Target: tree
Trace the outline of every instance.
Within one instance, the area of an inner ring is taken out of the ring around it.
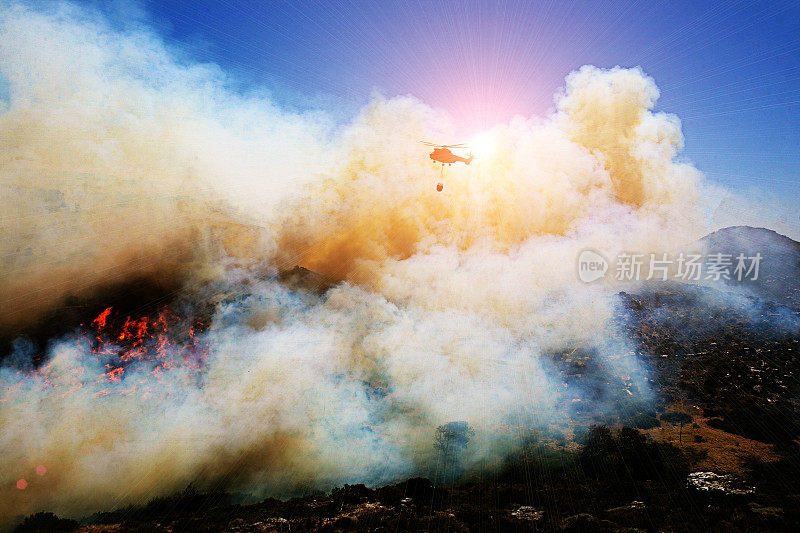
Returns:
[[[438,426],[435,438],[434,447],[441,452],[442,461],[445,467],[450,466],[452,467],[454,477],[461,474],[463,470],[461,463],[463,459],[463,455],[474,432],[466,421],[457,421]]]
[[[434,446],[444,453],[450,453],[456,451],[464,450],[467,446],[474,432],[466,421],[458,421],[445,424],[438,427]]]

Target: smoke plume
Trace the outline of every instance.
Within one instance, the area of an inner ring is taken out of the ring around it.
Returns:
[[[373,100],[347,125],[337,127],[323,114],[280,110],[265,93],[241,88],[215,65],[195,63],[142,26],[116,27],[93,12],[65,3],[38,9],[14,2],[0,10],[0,71],[5,95],[0,121],[2,231],[0,238],[0,326],[10,331],[38,320],[70,297],[95,294],[110,283],[147,278],[167,284],[188,299],[214,303],[211,322],[197,338],[209,349],[200,361],[187,357],[188,340],[168,347],[174,364],[132,361],[116,376],[106,367],[117,346],[101,357],[92,352],[92,337],[79,333],[52,340],[38,369],[23,363],[30,354],[20,347],[0,371],[0,522],[41,509],[74,515],[140,502],[189,485],[284,495],[303,487],[325,488],[345,482],[380,483],[436,468],[435,428],[451,421],[467,421],[475,432],[464,459],[466,465],[496,461],[518,444],[519,435],[501,428],[566,422],[577,399],[604,410],[603,397],[566,384],[548,355],[580,351],[639,399],[649,397],[644,373],[626,340],[613,334],[616,288],[608,284],[582,285],[574,272],[580,250],[666,252],[703,234],[696,204],[699,171],[675,159],[683,144],[678,118],[652,110],[659,95],[655,82],[638,69],[584,67],[568,76],[550,117],[513,120],[480,134],[487,149],[469,166],[435,167],[419,139],[447,142],[454,128],[446,115],[409,96]],[[287,286],[276,274],[300,264],[335,283],[322,295]]]

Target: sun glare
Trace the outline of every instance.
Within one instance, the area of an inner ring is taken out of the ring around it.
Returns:
[[[475,157],[483,159],[490,158],[496,153],[496,143],[495,138],[490,132],[486,131],[474,135],[471,139],[469,143],[470,148]]]

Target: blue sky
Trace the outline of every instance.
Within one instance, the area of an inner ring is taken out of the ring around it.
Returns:
[[[546,115],[567,73],[587,63],[602,67],[639,66],[654,79],[662,92],[657,108],[680,116],[686,139],[685,155],[711,178],[738,189],[760,187],[781,196],[797,192],[800,163],[800,1],[758,2],[609,1],[547,2],[429,2],[418,0],[395,2],[364,2],[357,0],[327,2],[289,1],[220,2],[215,0],[143,0],[137,3],[117,2],[111,10],[123,5],[127,16],[135,14],[156,27],[163,37],[201,61],[213,61],[247,84],[269,88],[277,100],[288,106],[325,108],[345,120],[377,90],[386,95],[413,94],[430,105],[448,110],[465,135],[516,115]]]

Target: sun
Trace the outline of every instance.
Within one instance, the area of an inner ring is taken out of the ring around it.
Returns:
[[[495,155],[497,147],[495,136],[490,131],[485,131],[473,135],[469,142],[470,149],[475,157],[482,159],[490,158]]]

